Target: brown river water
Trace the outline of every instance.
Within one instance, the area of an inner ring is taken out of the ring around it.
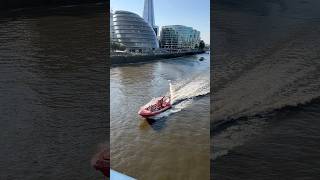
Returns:
[[[146,63],[112,67],[110,73],[111,121],[110,119],[111,168],[140,180],[158,180],[162,179],[171,180],[175,180],[200,179],[205,180],[210,178],[210,98],[209,94],[210,86],[210,58],[209,54],[200,54],[200,55],[157,61]],[[154,119],[148,121],[137,114],[140,107],[148,102],[154,97],[162,96],[170,92],[169,83],[170,79],[172,86],[172,93],[175,98],[173,108],[163,113]],[[202,56],[206,59],[203,61],[197,60]]]

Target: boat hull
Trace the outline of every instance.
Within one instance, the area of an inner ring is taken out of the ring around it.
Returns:
[[[144,109],[141,109],[138,113],[139,115],[145,118],[149,118],[159,114],[171,108],[172,106],[170,105],[168,106],[167,106],[158,111],[156,111],[152,112]]]
[[[159,114],[171,108],[172,106],[170,100],[170,98],[168,98],[166,102],[165,100],[162,105],[161,109],[159,109],[155,111],[151,111],[149,107],[151,106],[155,106],[157,101],[158,100],[162,98],[163,97],[160,97],[155,99],[154,103],[147,103],[150,105],[146,105],[142,107],[141,107],[138,113],[141,116],[145,118],[150,118]]]

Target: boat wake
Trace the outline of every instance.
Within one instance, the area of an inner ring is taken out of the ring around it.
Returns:
[[[211,107],[214,115],[211,122],[211,133],[215,146],[213,149],[213,159],[223,156],[236,147],[242,145],[257,134],[261,133],[266,125],[271,123],[269,120],[277,114],[293,107],[299,108],[303,105],[308,103],[320,97],[320,81],[319,45],[313,39],[318,35],[307,33],[282,42],[276,47],[265,49],[261,52],[251,53],[250,55],[225,59],[218,61],[214,61],[215,73],[214,77],[217,77],[214,83],[214,106]],[[309,42],[307,48],[305,45],[305,41]],[[269,51],[274,48],[277,51]],[[309,49],[306,53],[305,49]]]
[[[179,112],[184,109],[191,105],[195,98],[206,95],[210,93],[210,76],[209,71],[204,73],[198,74],[189,79],[180,81],[173,82],[169,82],[170,89],[167,95],[171,97],[172,108],[166,111],[151,118],[152,119],[158,119],[162,118],[167,117],[172,114],[175,113]]]

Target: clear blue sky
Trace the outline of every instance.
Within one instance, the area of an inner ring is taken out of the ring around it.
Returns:
[[[206,44],[210,44],[210,0],[154,0],[154,4],[155,22],[159,27],[166,25],[184,25],[192,27],[200,31],[201,33],[201,37],[205,42]],[[144,0],[110,0],[110,8],[114,10],[125,10],[133,12],[138,14],[142,16],[144,5]]]

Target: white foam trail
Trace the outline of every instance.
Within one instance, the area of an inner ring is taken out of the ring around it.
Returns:
[[[173,88],[171,82],[172,81],[169,81],[169,85],[170,93],[171,100],[174,99],[174,93]]]
[[[194,77],[188,80],[179,82],[171,83],[171,81],[169,81],[169,90],[168,94],[170,94],[171,98],[171,103],[173,104],[172,108],[164,112],[153,117],[152,119],[157,119],[161,118],[166,117],[172,114],[180,111],[191,105],[193,101],[193,98],[199,96],[208,94],[210,91],[210,83],[209,74],[203,74],[195,76]]]
[[[174,95],[174,96],[172,99],[172,104],[187,99],[193,98],[199,96],[208,94],[210,91],[210,82],[209,75],[204,75],[206,76],[196,76],[190,80],[189,81],[181,82],[176,83],[171,85],[172,90],[171,90]]]

